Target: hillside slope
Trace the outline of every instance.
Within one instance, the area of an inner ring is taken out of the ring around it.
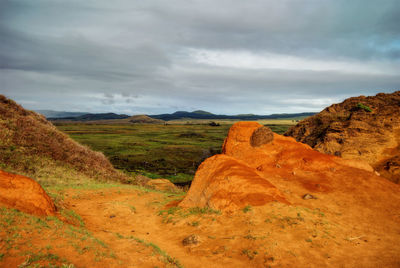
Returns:
[[[66,135],[59,131],[41,115],[31,111],[26,110],[12,100],[0,95],[0,168],[9,171],[15,172],[40,179],[41,178],[52,178],[56,180],[59,178],[65,178],[69,179],[78,176],[85,176],[96,179],[105,180],[118,180],[123,181],[128,179],[125,175],[114,169],[106,157],[101,153],[92,151],[87,147],[81,145],[74,141]]]
[[[174,113],[170,114],[148,115],[152,118],[159,119],[166,121],[184,119],[227,119],[242,120],[246,121],[250,120],[273,119],[293,118],[300,117],[310,116],[315,113],[303,113],[287,114],[283,113],[283,114],[259,115],[250,114],[232,115],[222,115],[214,114],[200,110],[191,112],[183,111],[178,111]]]
[[[54,121],[67,121],[65,120],[74,121],[85,121],[83,122],[90,121],[103,120],[107,120],[124,119],[129,117],[129,115],[124,114],[106,113],[92,114],[88,113],[90,114],[83,114],[85,115],[67,117],[57,118],[59,117],[53,118],[49,117],[48,119]]]
[[[341,103],[332,105],[326,108],[321,112],[302,121],[298,124],[287,131],[284,135],[293,137],[298,141],[305,143],[317,150],[324,153],[340,156],[346,159],[354,159],[363,160],[367,162],[383,176],[396,183],[400,183],[400,90],[391,94],[386,94],[380,93],[375,96],[366,97],[362,96],[347,99]]]
[[[136,116],[132,116],[126,119],[128,121],[131,123],[140,124],[163,124],[164,122],[163,120],[157,119],[152,118],[146,115],[134,115]]]

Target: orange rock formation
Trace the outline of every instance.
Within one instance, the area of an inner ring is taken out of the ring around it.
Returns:
[[[262,205],[272,201],[299,203],[308,202],[301,197],[308,193],[318,196],[319,194],[353,202],[366,202],[361,196],[352,195],[368,188],[368,194],[372,193],[369,188],[375,187],[376,191],[385,187],[391,188],[391,183],[381,178],[374,173],[372,167],[364,162],[356,160],[346,160],[335,156],[324,154],[314,150],[308,145],[297,142],[292,137],[286,137],[273,133],[273,139],[267,138],[265,143],[256,145],[252,142],[257,134],[270,135],[267,131],[259,129],[264,127],[256,122],[239,122],[232,126],[224,143],[221,155],[213,156],[202,163],[197,172],[187,195],[179,205],[184,207],[207,206],[217,209],[232,210],[249,205],[255,206]],[[262,140],[260,137],[255,140]]]
[[[30,178],[5,172],[0,170],[0,204],[8,207],[17,209],[30,214],[41,215],[50,215],[54,214],[56,210],[53,202],[43,189],[37,182]]]
[[[345,159],[353,159],[366,161],[384,177],[396,183],[400,183],[400,90],[391,94],[380,93],[375,96],[366,97],[362,96],[350,98],[338,104],[334,104],[326,108],[321,112],[302,121],[287,131],[284,135],[294,137],[297,141],[305,143],[317,150],[323,153],[340,156]]]
[[[244,163],[232,157],[225,155],[216,155],[205,160],[197,170],[195,179],[187,195],[180,205],[184,207],[190,207],[194,206],[205,207],[216,209],[234,210],[249,205],[258,206],[273,201],[287,202],[279,190],[267,180],[259,175],[257,171]]]

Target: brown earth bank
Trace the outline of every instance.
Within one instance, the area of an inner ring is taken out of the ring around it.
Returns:
[[[4,206],[17,209],[27,213],[39,215],[51,215],[55,214],[55,205],[48,195],[38,183],[32,179],[24,176],[8,173],[0,170],[0,204]]]
[[[284,135],[293,137],[298,141],[308,144],[316,150],[328,154],[340,156],[345,159],[357,159],[366,161],[384,177],[396,183],[400,183],[400,91],[389,94],[380,93],[375,96],[366,97],[362,96],[350,98],[338,104],[334,104],[326,108],[321,112],[302,121],[288,130]]]
[[[115,169],[108,160],[102,153],[92,151],[88,147],[81,145],[73,140],[65,134],[58,130],[40,114],[25,109],[12,100],[0,94],[0,168],[6,169],[30,176],[39,177],[59,176],[60,177],[67,173],[78,173],[87,177],[102,180],[116,180],[125,181],[130,180],[125,175]]]

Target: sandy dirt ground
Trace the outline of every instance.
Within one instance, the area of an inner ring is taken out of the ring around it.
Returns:
[[[32,244],[37,248],[47,243],[52,246],[51,252],[64,258],[77,267],[309,267],[400,267],[400,213],[394,210],[392,219],[352,217],[341,212],[315,208],[314,200],[308,200],[311,206],[287,205],[275,202],[259,207],[248,207],[233,213],[221,213],[217,211],[186,209],[168,206],[173,201],[179,199],[177,195],[123,188],[112,188],[96,190],[66,190],[63,206],[76,212],[81,217],[86,229],[97,239],[104,242],[112,257],[97,258],[90,250],[82,252],[71,246],[71,242],[65,243],[65,237],[52,238],[57,235],[53,229],[46,230],[38,235],[33,232],[20,233],[22,237],[29,238]],[[27,245],[20,243],[19,248],[10,251],[0,264],[1,267],[17,267],[26,261],[26,257],[19,256],[18,252],[23,252]],[[192,234],[196,243],[184,245],[182,241]]]

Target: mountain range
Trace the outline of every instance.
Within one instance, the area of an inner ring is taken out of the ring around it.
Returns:
[[[286,113],[266,115],[245,114],[231,115],[227,115],[215,114],[205,111],[201,110],[197,110],[192,112],[182,111],[178,111],[170,114],[166,114],[148,115],[149,117],[166,121],[182,119],[226,119],[249,120],[269,119],[286,118],[305,117],[310,116],[316,114],[311,112],[297,113]],[[122,119],[129,118],[130,116],[125,114],[105,113],[83,113],[63,112],[47,110],[38,110],[38,112],[46,116],[50,120],[87,121],[103,120]]]

